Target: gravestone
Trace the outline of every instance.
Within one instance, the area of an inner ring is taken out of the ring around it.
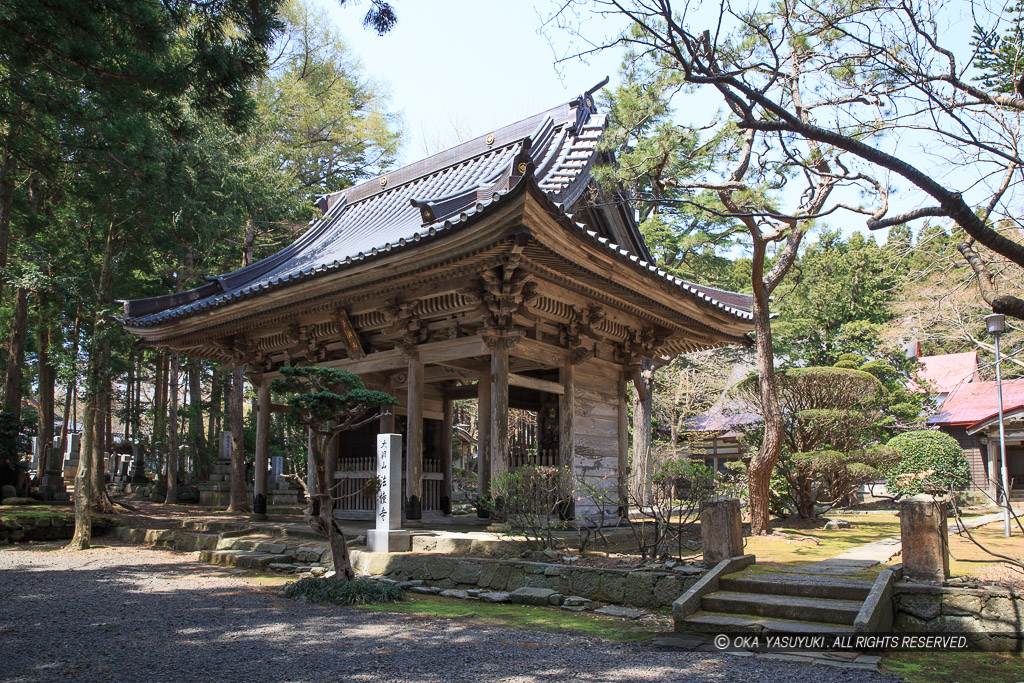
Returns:
[[[73,433],[68,435],[67,449],[64,454],[62,470],[63,476],[66,481],[74,480],[78,468],[81,444],[81,433]]]
[[[282,479],[283,469],[283,456],[273,456],[271,459],[271,467],[269,485],[271,489],[280,489],[287,488],[286,482]]]
[[[59,448],[53,447],[48,449],[47,464],[47,471],[42,475],[39,491],[44,501],[57,502],[62,502],[70,500],[62,473],[62,454]]]
[[[714,498],[706,502],[700,513],[700,522],[705,566],[710,568],[725,559],[743,555],[743,538],[742,523],[739,500],[735,498]]]
[[[39,473],[40,456],[43,451],[44,446],[41,442],[40,437],[36,436],[31,438],[31,450],[32,454],[30,466],[30,470]]]
[[[401,529],[402,438],[400,434],[379,434],[377,442],[377,474],[380,484],[375,503],[375,512],[376,528],[367,531],[367,549],[371,552],[411,552],[411,537],[408,531]]]
[[[198,485],[200,505],[226,508],[230,502],[231,459],[232,447],[232,436],[230,431],[221,431],[219,439],[218,458],[209,477],[209,481]]]
[[[903,571],[909,580],[942,582],[949,577],[949,552],[946,499],[925,494],[921,494],[903,499],[900,503],[900,519]]]

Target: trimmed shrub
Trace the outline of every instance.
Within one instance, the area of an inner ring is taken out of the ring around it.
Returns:
[[[970,468],[962,448],[954,438],[942,432],[933,430],[917,430],[903,433],[891,439],[887,445],[900,456],[883,470],[887,488],[897,496],[908,496],[923,493],[946,493],[951,488],[962,488],[970,482]]]
[[[281,593],[286,597],[310,603],[348,605],[398,602],[404,599],[404,593],[397,584],[362,578],[347,580],[343,578],[323,578],[309,577],[285,585]]]

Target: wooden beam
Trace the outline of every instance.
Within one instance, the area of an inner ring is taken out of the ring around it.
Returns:
[[[330,314],[332,320],[338,328],[348,354],[351,359],[363,359],[366,355],[361,343],[348,315],[345,309],[338,309]]]
[[[569,355],[569,351],[560,347],[524,337],[508,352],[514,357],[526,359],[550,368],[556,368],[561,367],[563,360]]]
[[[478,398],[479,392],[478,382],[473,384],[443,388],[443,395],[445,399],[456,400],[462,400]]]
[[[451,340],[445,340],[418,345],[416,350],[424,364],[439,363],[466,358],[471,358],[488,354],[489,350],[484,342],[483,337],[478,335]]]
[[[565,391],[564,387],[557,382],[550,381],[517,374],[510,373],[508,376],[508,385],[513,386],[536,390],[557,395],[563,395]]]

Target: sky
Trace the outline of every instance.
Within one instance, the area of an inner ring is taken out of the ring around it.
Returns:
[[[402,112],[404,141],[398,164],[404,165],[452,145],[568,101],[609,76],[614,86],[621,57],[611,50],[585,61],[571,60],[556,70],[554,53],[547,37],[537,32],[543,22],[537,11],[549,9],[552,3],[540,2],[536,10],[531,2],[519,0],[392,0],[399,20],[397,26],[384,37],[362,27],[362,19],[368,7],[368,0],[339,5],[337,0],[314,0],[344,37],[353,54],[359,58],[366,74],[387,88],[396,111]]]

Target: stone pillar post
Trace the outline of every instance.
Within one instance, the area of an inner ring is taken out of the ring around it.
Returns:
[[[406,486],[406,497],[405,514],[408,521],[417,522],[422,519],[422,496],[423,409],[424,366],[417,356],[413,354],[408,363],[407,398]]]
[[[709,568],[726,559],[743,555],[743,535],[740,502],[737,498],[715,498],[706,502],[700,513],[700,522],[705,566]]]
[[[411,550],[411,538],[409,532],[401,529],[401,493],[402,447],[401,434],[379,434],[377,438],[377,474],[380,486],[375,503],[375,528],[367,531],[367,549],[371,552],[406,552]]]
[[[946,504],[945,498],[922,494],[903,499],[900,503],[900,519],[903,571],[908,579],[922,581],[943,581],[949,577],[949,549]]]
[[[441,497],[441,506],[443,514],[450,515],[452,510],[452,498],[453,480],[452,457],[453,421],[453,403],[451,399],[445,398],[443,402],[443,408],[441,438],[441,463],[443,479]]]
[[[257,382],[258,392],[255,457],[253,518],[257,520],[265,520],[267,516],[268,476],[268,455],[271,403],[271,398],[269,382],[265,377],[260,377]]]
[[[477,451],[478,498],[485,503],[478,505],[477,515],[481,518],[487,518],[489,514],[486,502],[490,499],[491,476],[490,441],[491,427],[491,391],[490,372],[480,373],[478,381],[478,428]]]

